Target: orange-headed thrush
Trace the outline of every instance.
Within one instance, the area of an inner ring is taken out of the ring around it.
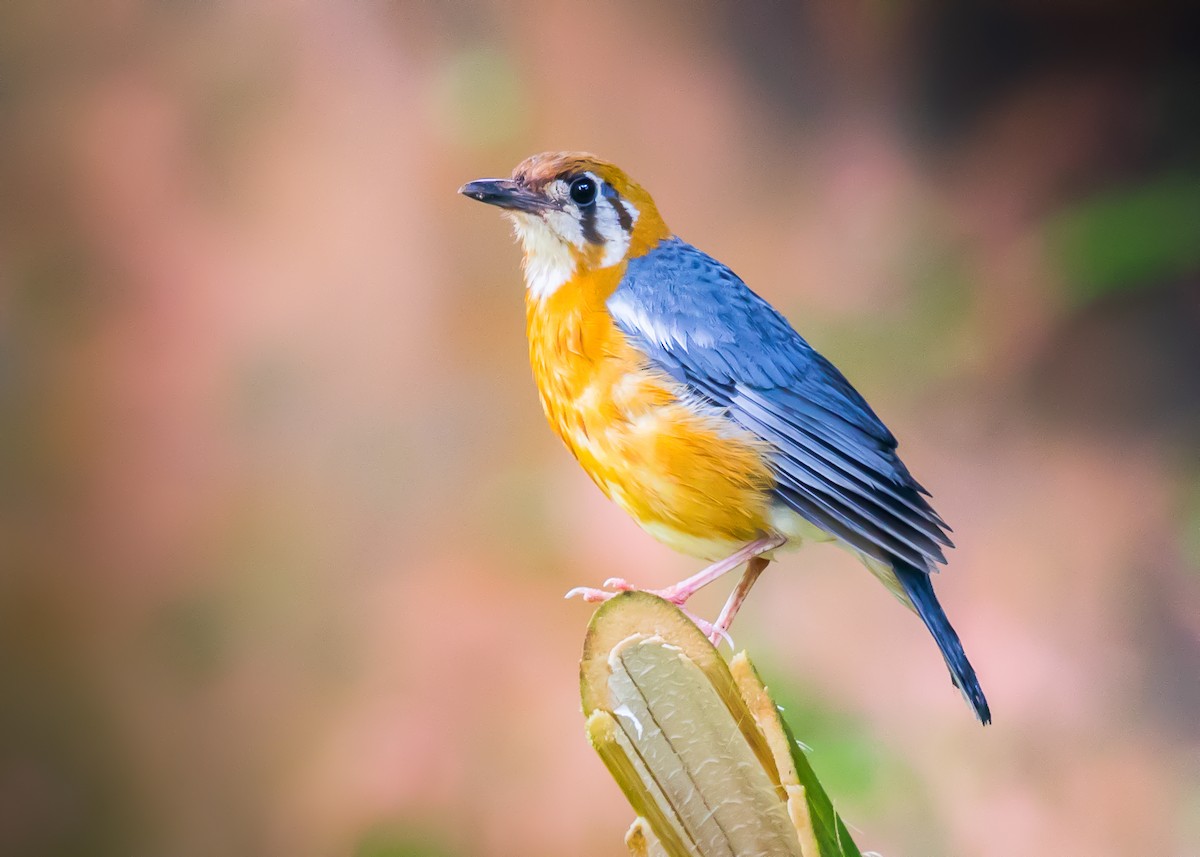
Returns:
[[[843,375],[728,267],[670,233],[648,193],[613,164],[584,153],[544,153],[523,161],[509,178],[468,182],[459,192],[506,211],[523,245],[528,337],[534,375],[548,421],[596,484],[650,534],[679,551],[714,562],[699,574],[657,593],[682,606],[695,591],[744,563],[747,570],[715,624],[707,627],[715,639],[724,633],[750,587],[780,547],[833,540],[855,553],[898,599],[915,611],[935,638],[955,683],[983,723],[991,722],[988,704],[962,646],[935,595],[930,576],[950,545],[946,526],[897,454],[897,440]],[[633,586],[614,578],[601,589],[572,590],[591,601]]]

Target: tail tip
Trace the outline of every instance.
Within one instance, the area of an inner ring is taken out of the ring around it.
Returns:
[[[976,717],[982,725],[986,726],[992,724],[992,717],[989,705],[980,685],[972,673],[970,682],[960,683],[952,672],[951,678],[953,683],[960,691],[963,697],[974,713]]]

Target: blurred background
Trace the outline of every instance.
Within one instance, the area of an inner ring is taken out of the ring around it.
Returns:
[[[929,636],[849,555],[818,545],[773,566],[732,630],[754,656],[863,848],[889,855],[1200,855],[1200,17],[1162,2],[569,2],[75,2],[0,6],[0,853],[8,855],[616,856],[631,813],[584,739],[575,674],[589,606],[560,599],[565,589],[618,574],[661,586],[697,568],[644,535],[595,489],[544,425],[527,364],[518,248],[497,213],[454,194],[464,180],[503,174],[536,150],[585,148],[617,162],[651,190],[673,229],[731,265],[841,367],[900,437],[906,460],[953,526],[958,547],[938,588],[989,693],[996,725],[981,730],[952,688]],[[697,604],[713,614],[725,590]]]

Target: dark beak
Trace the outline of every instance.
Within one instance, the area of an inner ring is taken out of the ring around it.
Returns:
[[[502,179],[481,179],[463,185],[458,192],[463,195],[481,202],[506,209],[536,214],[557,207],[553,202],[513,181]]]

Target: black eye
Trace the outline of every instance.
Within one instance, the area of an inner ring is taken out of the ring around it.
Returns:
[[[586,206],[591,204],[595,201],[597,194],[597,183],[589,177],[585,176],[576,177],[570,184],[569,193],[573,202],[580,206]]]

